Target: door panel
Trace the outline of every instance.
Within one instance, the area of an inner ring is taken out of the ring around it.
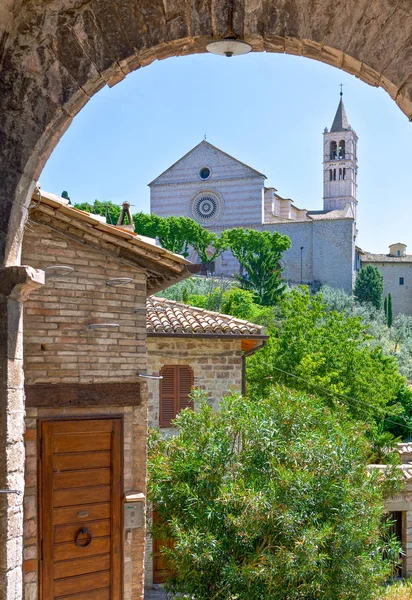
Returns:
[[[73,559],[66,561],[61,561],[55,564],[54,575],[55,580],[76,575],[79,575],[87,573],[91,573],[102,570],[110,570],[110,554],[95,556],[88,558]]]
[[[79,505],[62,508],[56,508],[53,512],[53,525],[62,525],[69,523],[84,522],[84,521],[101,519],[110,518],[111,512],[111,506],[109,501],[108,503]]]
[[[121,537],[121,458],[122,454],[121,419],[107,419],[46,421],[40,422],[42,450],[40,473],[41,482],[40,515],[42,545],[41,600],[121,600],[121,562],[122,558]]]

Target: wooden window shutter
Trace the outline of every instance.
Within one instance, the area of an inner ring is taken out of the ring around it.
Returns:
[[[188,366],[173,365],[163,367],[160,373],[163,378],[160,383],[159,410],[159,427],[167,427],[171,426],[171,422],[181,410],[189,407],[193,408],[193,403],[189,396],[193,383],[193,370]]]
[[[189,395],[193,386],[193,372],[191,368],[187,366],[178,366],[179,374],[178,378],[179,384],[178,411],[179,412],[184,409],[189,407],[193,409],[193,403]]]

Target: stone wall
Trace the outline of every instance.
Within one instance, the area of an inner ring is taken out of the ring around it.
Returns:
[[[193,218],[211,229],[215,226],[226,228],[244,226],[261,223],[263,215],[263,202],[264,176],[212,146],[206,142],[202,142],[161,176],[151,184],[151,212],[160,216],[178,215]],[[193,201],[202,192],[210,192],[215,194],[219,200],[220,210],[214,219],[200,221],[193,209]],[[201,179],[199,172],[202,167],[208,167],[211,172],[210,177],[206,180]]]
[[[140,270],[77,242],[40,224],[31,223],[26,230],[23,247],[23,261],[44,268],[51,265],[64,264],[74,267],[74,273],[64,277],[47,277],[45,286],[32,295],[25,308],[25,324],[24,353],[26,384],[50,383],[50,406],[53,402],[53,384],[138,382],[137,371],[146,371],[146,332],[145,315],[146,291],[145,274]],[[37,600],[38,596],[37,461],[37,418],[48,417],[106,415],[121,415],[124,419],[124,491],[133,490],[145,492],[146,466],[147,398],[143,392],[140,406],[125,407],[119,406],[91,407],[69,408],[27,408],[26,430],[26,492],[24,506],[24,600]],[[144,530],[134,530],[124,544],[124,600],[142,598],[143,578]],[[91,330],[88,325],[95,322],[118,323],[120,327],[113,330]],[[133,283],[114,287],[107,285],[107,281],[116,277],[133,277]],[[135,313],[136,308],[144,309]]]
[[[220,399],[230,391],[241,392],[242,380],[242,361],[241,340],[226,341],[218,338],[209,340],[204,338],[175,338],[166,337],[148,337],[148,374],[153,375],[159,375],[161,368],[166,365],[188,365],[192,367],[194,374],[194,386],[205,391],[212,406],[217,410]],[[155,380],[148,380],[148,417],[149,427],[159,427],[159,392],[160,382]],[[145,586],[150,587],[153,583],[152,539],[147,535],[145,566]],[[173,428],[163,428],[164,435],[169,435],[173,432]]]
[[[384,290],[383,295],[386,296],[390,293],[392,297],[392,301],[393,315],[402,314],[412,316],[412,263],[396,261],[392,262],[373,263],[382,274],[384,283]],[[399,284],[400,277],[404,277],[404,285]]]

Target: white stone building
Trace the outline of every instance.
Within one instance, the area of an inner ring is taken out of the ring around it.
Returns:
[[[237,227],[246,227],[279,232],[290,237],[293,246],[284,254],[284,278],[292,285],[303,283],[316,288],[325,284],[341,288],[350,294],[359,262],[356,250],[357,168],[357,135],[349,124],[341,98],[331,129],[324,131],[324,153],[323,172],[324,190],[323,211],[313,211],[297,208],[292,199],[279,196],[276,189],[265,185],[265,175],[229,155],[204,140],[149,184],[151,192],[151,212],[161,216],[185,216],[193,218],[203,226],[219,234],[225,229]],[[238,271],[239,265],[230,252],[226,251],[217,260],[214,266],[216,274],[232,275]]]
[[[392,297],[393,316],[401,313],[412,316],[412,255],[406,255],[406,245],[402,243],[397,243],[389,246],[389,254],[381,254],[361,253],[361,261],[362,267],[371,264],[377,267],[383,276],[384,288],[383,296],[387,296],[390,293]]]

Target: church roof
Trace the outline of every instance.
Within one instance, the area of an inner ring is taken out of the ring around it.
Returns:
[[[350,129],[349,121],[348,120],[343,102],[341,97],[338,107],[332,126],[330,132],[338,132]]]
[[[164,171],[148,184],[149,187],[156,183],[162,176],[172,169],[182,161],[199,147],[204,146],[212,149],[224,155],[242,165],[264,179],[268,178],[262,173],[253,168],[220,149],[206,141],[207,140],[203,140],[188,152]]]

